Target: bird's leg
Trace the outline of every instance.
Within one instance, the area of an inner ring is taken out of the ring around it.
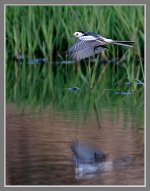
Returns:
[[[102,54],[102,60],[105,62],[103,63],[107,63],[109,61],[106,55],[105,51],[103,51]]]

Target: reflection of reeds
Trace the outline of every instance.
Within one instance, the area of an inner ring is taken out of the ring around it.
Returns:
[[[93,106],[96,116],[97,123],[99,128],[103,127],[101,125],[99,114],[99,112],[96,104],[94,100]]]

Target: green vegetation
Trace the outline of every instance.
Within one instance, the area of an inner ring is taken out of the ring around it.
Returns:
[[[6,9],[6,94],[7,102],[13,102],[19,105],[44,108],[48,105],[54,106],[62,110],[74,108],[81,110],[85,107],[86,111],[91,109],[96,102],[98,109],[102,103],[107,103],[107,108],[112,104],[121,105],[124,100],[124,107],[129,101],[128,107],[135,106],[138,114],[142,119],[144,114],[140,115],[143,110],[144,89],[142,85],[137,84],[137,80],[144,82],[144,6],[7,6]],[[98,33],[106,37],[118,40],[131,40],[135,41],[135,48],[129,48],[118,46],[110,45],[105,53],[98,55],[94,62],[90,62],[90,59],[84,60],[79,64],[55,64],[54,61],[68,61],[65,52],[75,41],[71,36],[76,30],[90,31]],[[26,60],[31,58],[47,58],[48,62],[40,64],[28,64]],[[127,92],[129,91],[135,93],[132,95],[115,95],[113,91],[107,89],[112,89],[115,91]],[[79,92],[74,92],[66,91],[65,88],[75,86],[81,88]],[[11,58],[19,58],[20,56],[23,60],[21,63]],[[130,86],[123,83],[128,81],[132,83]],[[116,86],[116,83],[121,84]],[[105,60],[107,64],[103,63]]]
[[[7,50],[11,53],[16,53],[19,51],[21,55],[25,55],[29,57],[37,56],[37,54],[45,57],[52,56],[56,59],[57,58],[64,59],[63,53],[72,45],[73,41],[71,36],[75,31],[80,30],[89,31],[93,31],[109,38],[124,40],[133,40],[136,42],[136,46],[133,51],[129,51],[130,57],[136,57],[141,58],[144,54],[144,7],[142,6],[10,6],[6,6],[6,26],[7,46]],[[114,48],[113,45],[107,53],[114,57],[121,55],[127,51]]]

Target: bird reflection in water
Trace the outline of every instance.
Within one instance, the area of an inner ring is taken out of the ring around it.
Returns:
[[[76,179],[86,179],[93,178],[98,175],[104,174],[108,172],[113,170],[114,168],[119,167],[119,168],[125,166],[130,165],[134,157],[128,156],[118,159],[112,160],[108,160],[108,154],[106,154],[101,150],[88,144],[82,142],[78,140],[76,140],[71,143],[71,149],[73,153],[73,158],[75,169],[75,175]]]

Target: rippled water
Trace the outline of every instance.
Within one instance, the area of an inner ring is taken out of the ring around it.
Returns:
[[[133,111],[128,111],[128,116],[120,109],[118,117],[114,117],[112,110],[106,109],[103,110],[101,120],[100,119],[101,129],[94,112],[87,117],[84,112],[80,113],[71,111],[63,112],[54,111],[49,108],[45,109],[42,113],[38,111],[33,112],[29,109],[20,110],[12,105],[7,105],[6,112],[6,184],[9,185],[144,185],[144,131],[137,128],[140,124],[134,116],[129,113]],[[71,149],[71,143],[76,140],[81,141],[90,147],[100,149],[107,154],[106,160],[101,167],[101,163],[94,163],[80,164],[76,165],[74,159],[74,154]],[[123,165],[126,158],[132,159],[127,165]]]

